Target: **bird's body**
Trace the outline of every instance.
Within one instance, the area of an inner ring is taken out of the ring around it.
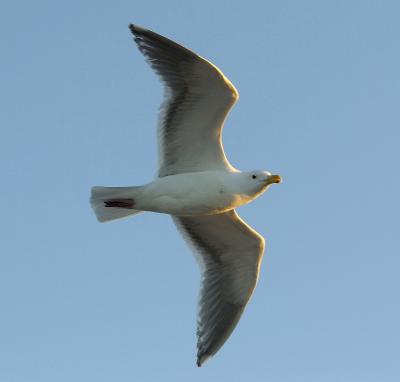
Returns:
[[[270,174],[266,172],[247,172],[232,172],[221,170],[217,171],[207,171],[179,174],[158,178],[143,186],[131,188],[127,187],[123,192],[113,198],[116,200],[127,199],[132,199],[132,209],[143,211],[149,211],[179,216],[192,216],[218,214],[231,210],[247,203],[259,196],[269,186]],[[252,176],[257,176],[253,180]],[[121,191],[121,187],[116,189]]]
[[[137,199],[137,207],[142,210],[158,212],[179,216],[200,215],[206,215],[224,212],[245,203],[245,195],[235,194],[233,186],[233,178],[236,174],[225,171],[203,171],[205,172],[187,173],[167,176],[158,179],[144,186],[142,196]]]
[[[109,221],[147,211],[169,214],[186,240],[197,255],[202,272],[202,286],[200,296],[197,334],[198,338],[198,366],[218,351],[234,329],[256,285],[264,249],[264,239],[237,216],[235,208],[250,202],[267,190],[271,184],[280,182],[280,177],[265,171],[242,172],[233,167],[226,158],[221,141],[222,127],[227,114],[238,98],[239,94],[233,85],[216,66],[186,48],[151,31],[132,25],[130,29],[139,48],[155,71],[159,74],[165,86],[166,94],[161,108],[158,132],[159,140],[159,176],[153,181],[142,186],[132,187],[93,187],[91,203],[99,222]]]

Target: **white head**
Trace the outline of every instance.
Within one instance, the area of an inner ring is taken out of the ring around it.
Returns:
[[[263,171],[257,170],[255,171],[251,171],[241,172],[237,173],[237,184],[240,188],[241,193],[248,195],[252,199],[258,196],[264,192],[274,183],[280,183],[282,178],[278,175],[273,175],[267,171]]]

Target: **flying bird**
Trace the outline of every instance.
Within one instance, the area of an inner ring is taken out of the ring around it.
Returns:
[[[133,187],[92,187],[91,204],[99,221],[104,222],[121,218],[147,211],[169,214],[180,232],[196,255],[202,274],[197,325],[197,365],[200,366],[220,349],[235,328],[255,288],[264,251],[264,238],[241,219],[234,209],[255,200],[273,184],[281,182],[281,177],[264,170],[240,171],[231,165],[225,155],[221,139],[222,129],[227,115],[239,97],[238,91],[225,75],[215,65],[188,49],[160,35],[136,25],[129,25],[134,40],[150,65],[159,76],[164,85],[165,93],[159,116],[158,135],[159,170],[156,180],[144,185]]]

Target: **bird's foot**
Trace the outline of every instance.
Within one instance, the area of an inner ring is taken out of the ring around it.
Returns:
[[[134,199],[128,198],[126,199],[113,199],[105,201],[104,202],[105,207],[115,207],[120,208],[133,209],[133,208],[135,204]]]

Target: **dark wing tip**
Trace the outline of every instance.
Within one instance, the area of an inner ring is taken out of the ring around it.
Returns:
[[[175,59],[182,60],[188,60],[199,59],[199,56],[190,50],[181,45],[174,41],[167,38],[148,29],[139,26],[135,24],[130,24],[129,28],[134,37],[135,42],[138,44],[140,50],[147,56],[154,55],[154,51],[150,53],[150,50],[155,50],[155,53],[162,51],[164,56],[169,57],[169,59],[172,55]],[[158,56],[157,59],[161,59]]]
[[[130,24],[129,27],[129,28],[133,35],[137,36],[137,35],[142,33],[146,31],[147,30],[139,26],[134,24]]]
[[[203,318],[208,322],[204,330],[198,330],[198,342],[197,365],[200,366],[210,358],[214,356],[230,336],[237,324],[244,310],[246,303],[240,304],[226,302],[216,311],[216,315],[209,315]],[[217,303],[221,305],[221,301]]]
[[[151,32],[146,29],[134,24],[130,24],[129,27],[130,30],[134,37],[134,39],[138,44],[140,47],[140,43],[143,38],[146,34],[146,32]]]
[[[199,353],[197,356],[197,361],[196,363],[198,367],[201,367],[204,363],[206,361],[211,357],[211,355],[207,353]]]

